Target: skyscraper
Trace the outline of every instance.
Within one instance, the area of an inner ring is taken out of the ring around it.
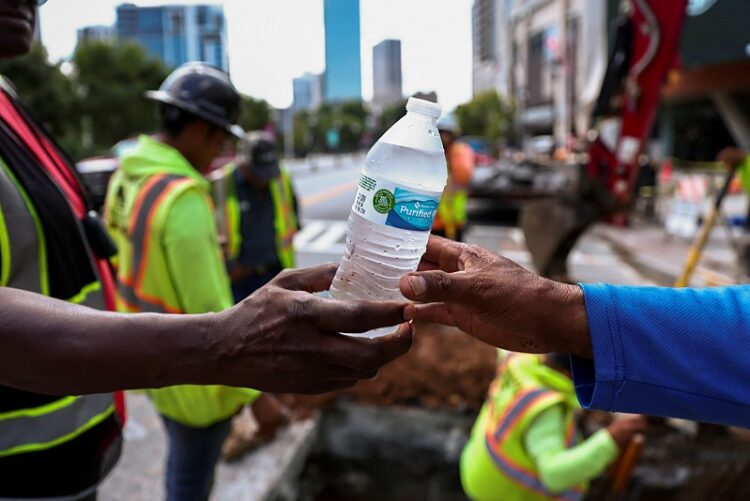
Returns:
[[[396,103],[402,99],[401,41],[389,39],[381,42],[373,47],[373,103],[383,106]]]
[[[151,7],[141,7],[131,4],[123,4],[117,7],[116,28],[120,39],[137,41],[152,55],[159,58],[169,67],[174,67],[188,61],[203,61],[228,71],[228,57],[226,49],[226,25],[222,6],[211,5],[171,5]]]
[[[352,99],[361,99],[360,27],[359,0],[324,0],[325,47],[326,69],[325,73],[324,91],[325,101],[340,101]]]
[[[307,72],[301,76],[293,79],[293,109],[296,111],[317,109],[323,101],[322,75]]]

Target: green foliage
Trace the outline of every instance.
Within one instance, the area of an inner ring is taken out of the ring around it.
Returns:
[[[513,106],[505,100],[495,91],[487,91],[478,94],[470,101],[457,107],[455,112],[463,135],[475,135],[487,137],[494,142],[500,139],[508,139],[513,133]]]
[[[243,96],[243,103],[242,112],[239,121],[240,125],[247,131],[260,130],[264,129],[271,121],[272,113],[270,105],[264,99],[257,99],[247,96]]]
[[[73,62],[76,68],[75,78],[78,92],[81,98],[81,108],[83,123],[84,143],[92,153],[101,154],[106,152],[117,142],[139,133],[153,131],[157,126],[157,117],[154,104],[146,100],[143,95],[146,90],[158,88],[168,73],[168,69],[157,59],[149,57],[142,47],[133,43],[113,44],[109,43],[93,42],[79,45],[74,53]]]
[[[8,78],[13,84],[22,100],[33,116],[40,121],[69,154],[77,157],[84,153],[80,143],[80,101],[74,90],[73,82],[61,72],[60,65],[49,63],[45,49],[39,44],[35,44],[29,53],[23,57],[0,60],[0,73]]]
[[[402,117],[406,114],[406,100],[402,100],[401,102],[385,107],[378,118],[375,133],[375,140],[381,136]]]
[[[302,111],[295,114],[294,123],[295,154],[302,155],[313,152],[351,152],[359,149],[365,132],[367,119],[369,114],[363,102],[356,100],[332,104],[324,104],[315,112]],[[328,141],[328,135],[331,130],[337,131],[339,138],[339,144],[334,148]]]

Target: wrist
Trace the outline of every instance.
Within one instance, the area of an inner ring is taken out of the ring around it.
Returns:
[[[589,359],[593,359],[593,351],[588,326],[583,290],[577,285],[553,282],[553,289],[551,306],[548,310],[553,316],[547,324],[554,327],[557,331],[557,335],[553,337],[553,351],[573,354],[579,357]]]

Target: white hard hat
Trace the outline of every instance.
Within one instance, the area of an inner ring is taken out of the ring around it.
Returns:
[[[445,114],[438,120],[436,125],[438,130],[450,132],[457,135],[460,134],[460,128],[458,122],[454,113],[450,112]]]

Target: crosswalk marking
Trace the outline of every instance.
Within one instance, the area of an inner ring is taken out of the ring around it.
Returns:
[[[303,226],[301,230],[294,237],[294,245],[296,249],[304,248],[307,243],[308,243],[317,236],[327,227],[327,221],[307,221]]]
[[[345,246],[345,241],[347,226],[346,221],[314,220],[304,222],[302,230],[295,235],[294,241],[294,245],[297,252],[317,252],[342,253]]]
[[[339,242],[345,239],[347,227],[346,223],[340,222],[332,225],[313,242],[309,246],[310,249],[314,251],[322,251],[335,248],[338,249],[343,248],[345,244]]]

